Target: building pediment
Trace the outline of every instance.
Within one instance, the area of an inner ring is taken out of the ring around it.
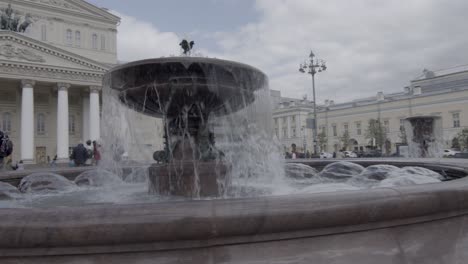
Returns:
[[[47,44],[28,37],[20,33],[9,31],[0,31],[0,77],[13,78],[30,78],[47,81],[64,81],[77,84],[101,84],[104,73],[109,69],[109,66]]]
[[[0,31],[0,62],[16,63],[23,64],[35,64],[40,65],[43,67],[49,67],[53,68],[57,67],[62,68],[66,68],[70,70],[80,70],[101,72],[105,72],[108,68],[108,66],[72,53],[22,35],[22,34],[9,31]]]

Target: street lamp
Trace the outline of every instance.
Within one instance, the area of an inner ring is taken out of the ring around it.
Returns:
[[[314,110],[313,137],[314,155],[318,154],[317,153],[317,113],[316,104],[315,81],[315,74],[318,72],[326,71],[327,67],[324,60],[318,60],[313,52],[311,50],[309,57],[309,61],[305,61],[305,62],[300,64],[299,72],[304,73],[311,74],[312,78],[312,82],[313,96],[314,106],[313,104]]]

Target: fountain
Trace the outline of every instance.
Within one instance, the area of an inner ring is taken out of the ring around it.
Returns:
[[[416,116],[407,118],[404,125],[407,137],[408,137],[408,145],[409,157],[414,158],[441,158],[443,155],[443,150],[442,119],[438,116]]]
[[[268,97],[267,77],[258,70],[243,64],[215,59],[184,57],[144,60],[116,67],[105,76],[104,129],[111,135],[118,134],[112,125],[121,126],[112,116],[121,117],[112,104],[116,101],[141,113],[164,119],[165,149],[153,154],[159,164],[132,167],[125,163],[94,169],[55,170],[55,174],[41,172],[40,177],[18,171],[0,178],[19,186],[0,182],[0,263],[7,263],[325,263],[467,263],[468,241],[468,165],[458,160],[420,159],[360,159],[335,162],[331,160],[296,160],[288,163],[275,158],[275,144],[263,131],[269,127],[268,105],[253,106]],[[121,152],[116,139],[104,140],[104,149]],[[432,125],[424,120],[424,129],[414,128],[413,135],[428,135]],[[115,153],[103,153],[112,159]]]
[[[188,57],[173,57],[139,61],[123,65],[113,69],[105,79],[108,86],[117,91],[121,101],[134,110],[150,115],[163,118],[164,122],[164,129],[165,149],[154,153],[155,159],[166,163],[165,165],[155,165],[150,167],[150,192],[171,195],[190,197],[215,197],[221,195],[218,181],[224,181],[229,165],[223,161],[223,152],[215,146],[215,134],[209,120],[214,116],[229,115],[244,108],[255,100],[254,91],[267,87],[267,77],[260,71],[250,66],[238,63],[216,59]]]

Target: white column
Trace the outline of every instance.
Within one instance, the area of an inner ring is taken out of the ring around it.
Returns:
[[[64,83],[58,83],[57,86],[58,97],[57,110],[57,161],[67,161],[69,158],[69,116],[68,93],[68,89],[70,86],[70,84]]]
[[[90,100],[88,96],[83,96],[82,99],[82,130],[81,128],[82,134],[82,141],[85,142],[90,139],[90,125],[89,127],[90,119]]]
[[[36,81],[30,80],[21,80],[22,90],[21,115],[21,151],[20,155],[21,159],[24,163],[33,163],[34,161],[34,103],[34,93],[33,88]]]
[[[90,139],[92,140],[96,140],[100,138],[100,112],[99,95],[100,87],[95,86],[91,86],[93,87],[90,87],[90,105],[89,110],[90,118],[89,116],[90,124]]]

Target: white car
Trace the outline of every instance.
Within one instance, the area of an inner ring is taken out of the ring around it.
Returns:
[[[443,155],[445,157],[451,157],[455,156],[456,153],[460,153],[460,151],[456,151],[449,149],[445,149]]]
[[[334,156],[330,153],[326,152],[321,152],[320,155],[320,159],[332,158]]]
[[[352,151],[344,151],[344,156],[347,158],[357,158],[357,154]]]

